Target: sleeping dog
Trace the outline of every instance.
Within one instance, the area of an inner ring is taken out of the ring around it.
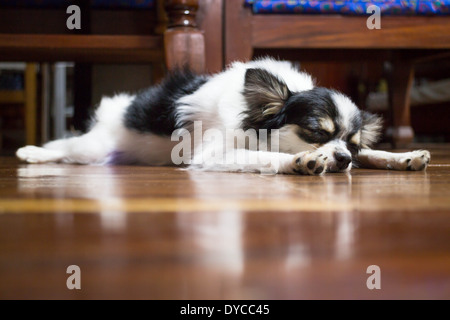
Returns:
[[[400,153],[371,150],[372,146],[378,141],[382,127],[381,119],[377,116],[358,109],[348,97],[337,91],[315,86],[311,76],[300,71],[289,62],[266,58],[246,63],[236,62],[224,71],[215,75],[197,75],[185,68],[172,72],[159,84],[134,95],[120,94],[110,98],[103,98],[95,114],[90,131],[83,135],[49,142],[42,147],[26,146],[17,150],[17,157],[29,163],[58,162],[84,164],[116,164],[177,165],[204,170],[242,172],[271,172],[287,174],[321,175],[327,172],[347,172],[353,167],[401,170],[425,170],[430,160],[430,152],[422,150]]]

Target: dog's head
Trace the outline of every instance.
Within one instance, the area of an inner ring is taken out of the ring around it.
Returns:
[[[280,141],[279,148],[281,152],[296,153],[309,150],[320,149],[328,158],[328,172],[340,172],[350,170],[352,160],[362,148],[367,148],[374,144],[379,138],[382,126],[381,119],[377,116],[361,110],[346,96],[334,90],[318,87],[309,90],[298,92],[291,92],[283,80],[263,69],[247,69],[245,79],[244,96],[248,106],[243,122],[244,129],[279,129],[280,135]]]

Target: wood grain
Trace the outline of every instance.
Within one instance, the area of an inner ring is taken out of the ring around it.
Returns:
[[[254,48],[308,48],[337,49],[342,48],[399,49],[450,49],[450,43],[450,20],[446,17],[382,17],[380,30],[369,30],[366,25],[367,17],[358,17],[334,15],[322,15],[318,17],[314,15],[257,15],[252,18],[252,43]]]
[[[431,150],[432,162],[426,172],[405,172],[354,169],[350,174],[329,174],[322,177],[195,172],[163,167],[40,165],[19,164],[14,158],[0,158],[0,299],[448,299],[450,292],[450,145],[417,145]],[[370,290],[366,287],[367,269],[371,264],[381,267],[381,290]],[[66,268],[75,264],[81,268],[81,290],[68,290]]]
[[[161,61],[163,56],[162,49],[163,46],[162,37],[158,36],[122,35],[56,35],[44,34],[40,35],[28,34],[0,34],[0,55],[3,59],[15,61],[43,61],[47,62],[54,61],[97,62],[146,62]]]
[[[59,35],[43,34],[39,35],[31,34],[22,34],[18,35],[6,34],[0,34],[0,48],[6,47],[9,48],[46,49],[56,49],[60,48],[69,49],[96,49],[100,50],[115,49],[154,49],[159,47],[161,43],[161,38],[157,36],[125,35]]]

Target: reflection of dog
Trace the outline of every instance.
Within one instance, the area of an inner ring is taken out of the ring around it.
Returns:
[[[380,134],[381,122],[377,116],[359,110],[349,98],[339,92],[315,86],[310,76],[297,70],[288,62],[265,59],[247,63],[235,63],[224,72],[212,76],[196,75],[186,70],[173,72],[160,85],[152,87],[136,95],[121,94],[111,98],[102,99],[91,130],[83,135],[51,142],[41,147],[27,146],[16,151],[19,158],[30,163],[55,162],[90,164],[123,163],[133,163],[151,165],[173,165],[171,154],[175,145],[172,134],[179,129],[192,133],[195,121],[200,121],[204,130],[217,129],[223,132],[228,129],[257,130],[266,129],[269,133],[278,128],[278,152],[245,147],[222,148],[223,155],[238,153],[254,160],[253,164],[234,164],[210,161],[198,165],[206,170],[262,172],[268,163],[278,173],[321,174],[327,172],[348,172],[353,165],[363,167],[400,170],[424,170],[429,162],[431,154],[427,151],[417,151],[402,153],[393,153],[371,150],[370,146],[376,142]],[[208,147],[195,148],[190,158],[194,158],[212,150]]]

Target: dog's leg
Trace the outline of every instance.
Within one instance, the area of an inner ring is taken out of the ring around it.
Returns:
[[[357,159],[360,167],[365,168],[382,169],[401,170],[416,171],[425,170],[430,161],[430,151],[422,150],[400,153],[395,153],[383,151],[367,149],[363,149],[358,153]]]
[[[55,140],[46,144],[42,147],[30,146],[26,146],[17,150],[16,154],[18,158],[29,163],[35,163],[58,162],[84,164],[97,164],[104,163],[107,159],[108,155],[112,152],[118,139],[125,134],[125,130],[122,124],[123,114],[133,99],[133,96],[122,94],[111,98],[107,97],[103,98],[96,112],[96,121],[91,130],[87,133],[83,135],[66,139]]]
[[[37,163],[58,162],[64,158],[64,154],[62,150],[51,150],[36,146],[29,145],[16,150],[16,156],[21,160],[30,163]]]
[[[209,152],[203,153],[200,159],[197,155],[193,160],[193,164],[190,168],[211,171],[244,172],[254,172],[266,174],[274,174],[278,173],[285,174],[319,175],[326,172],[327,166],[326,162],[327,158],[325,155],[319,152],[311,151],[302,152],[295,155],[291,154],[266,151],[255,151],[244,149],[234,149],[226,152],[219,158],[215,157],[211,157]]]
[[[66,139],[61,139],[50,142],[41,147],[33,146],[26,146],[17,150],[16,154],[18,158],[29,163],[37,163],[58,162],[84,164],[102,163],[106,158],[112,148],[112,144],[107,135],[103,130],[94,127],[94,129],[83,135]]]

